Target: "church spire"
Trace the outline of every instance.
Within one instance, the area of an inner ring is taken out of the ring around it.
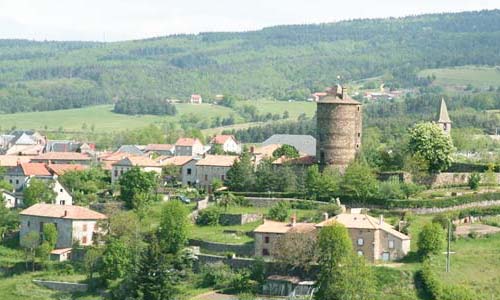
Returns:
[[[448,134],[450,133],[451,129],[451,124],[452,122],[449,116],[445,100],[442,97],[441,102],[439,116],[437,123],[441,125],[444,132]]]

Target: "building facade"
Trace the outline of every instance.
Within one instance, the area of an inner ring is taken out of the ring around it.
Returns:
[[[210,189],[212,182],[216,179],[220,179],[223,183],[226,179],[227,173],[237,159],[237,156],[221,155],[206,155],[205,157],[199,160],[196,164],[196,174],[197,178],[196,183],[199,187],[206,189]]]
[[[148,157],[142,156],[129,156],[117,162],[112,165],[111,175],[111,179],[112,183],[118,182],[121,176],[125,173],[130,170],[134,167],[139,167],[142,171],[147,172],[154,172],[161,176],[162,171],[162,167],[156,162],[152,160]]]
[[[317,131],[316,158],[322,167],[327,166],[333,166],[337,168],[342,172],[347,166],[354,159],[361,148],[362,122],[362,109],[361,104],[348,96],[345,88],[338,85],[327,90],[327,95],[317,103]]]
[[[195,138],[181,138],[176,141],[175,146],[175,155],[178,156],[201,156],[205,151],[204,146],[199,139]]]

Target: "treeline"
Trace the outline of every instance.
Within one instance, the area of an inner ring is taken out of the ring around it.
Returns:
[[[117,113],[123,114],[134,115],[142,114],[161,115],[175,115],[177,112],[175,105],[170,103],[165,100],[153,99],[127,99],[125,100],[120,100],[115,103],[113,111]]]
[[[396,19],[358,20],[316,25],[278,26],[251,32],[229,33],[204,33],[196,35],[178,35],[144,40],[113,43],[69,42],[36,42],[21,40],[0,41],[0,105],[2,112],[58,109],[105,103],[110,103],[112,99],[128,99],[141,98],[164,99],[172,98],[187,99],[192,93],[200,93],[207,99],[218,94],[229,94],[242,99],[269,98],[284,100],[306,98],[310,93],[322,90],[341,76],[345,82],[382,75],[388,87],[428,86],[433,80],[432,76],[423,78],[416,76],[421,69],[469,65],[500,65],[500,10],[488,11],[416,16]],[[75,95],[61,88],[60,98],[70,100],[53,103],[53,95],[43,93],[46,84],[51,83],[62,86],[70,86],[67,80],[88,82],[94,95],[90,98],[88,89],[71,89]],[[21,103],[16,109],[13,103]],[[392,55],[386,55],[389,48]]]

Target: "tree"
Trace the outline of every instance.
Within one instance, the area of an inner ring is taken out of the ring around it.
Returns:
[[[272,220],[283,222],[288,218],[289,214],[290,204],[284,201],[280,201],[274,205],[270,208],[268,213],[268,217]]]
[[[318,259],[319,271],[317,280],[318,289],[315,295],[317,300],[334,300],[341,299],[337,288],[336,283],[341,280],[340,275],[339,268],[342,264],[346,263],[348,259],[353,253],[352,243],[350,239],[346,228],[342,225],[338,223],[333,223],[320,229],[318,237]]]
[[[33,205],[37,203],[52,203],[56,200],[57,193],[53,191],[51,184],[46,181],[34,178],[30,180],[28,187],[24,189],[23,194],[23,201],[25,206],[28,207]]]
[[[218,178],[215,178],[212,180],[211,187],[212,192],[214,192],[218,190],[223,187],[223,183],[224,184],[222,180]]]
[[[170,201],[165,204],[162,210],[162,217],[160,223],[160,227],[158,231],[158,239],[163,251],[167,253],[176,254],[186,245],[187,239],[187,232],[189,224],[188,215],[188,211],[180,201]]]
[[[290,232],[285,234],[274,240],[271,245],[273,257],[281,264],[292,269],[286,271],[289,271],[299,268],[306,272],[316,260],[316,233],[312,231],[310,232]]]
[[[19,225],[19,216],[16,212],[9,209],[1,202],[0,203],[0,241],[3,241],[5,234],[11,231],[19,230],[18,229]]]
[[[211,149],[211,153],[215,155],[223,155],[225,153],[223,149],[222,145],[218,144],[214,144],[216,145],[213,145]]]
[[[230,190],[235,191],[245,191],[252,190],[255,182],[255,178],[253,170],[253,166],[250,153],[245,152],[241,155],[241,159],[236,161],[235,162],[232,167],[228,170],[226,184]]]
[[[232,193],[223,193],[218,200],[218,205],[224,207],[224,210],[227,211],[228,207],[235,203],[236,198],[234,194]]]
[[[367,265],[366,261],[363,257],[355,255],[349,255],[341,266],[340,265],[337,271],[339,273],[335,276],[336,280],[332,285],[332,294],[337,295],[335,299],[352,299],[367,300],[374,299],[375,283],[375,279],[371,267]]]
[[[83,260],[84,269],[87,274],[87,279],[91,281],[93,278],[93,274],[98,271],[99,267],[100,260],[104,251],[100,248],[94,247],[90,247],[89,249],[88,247]]]
[[[32,271],[35,271],[35,253],[36,249],[40,246],[40,236],[38,232],[34,231],[29,231],[29,232],[21,237],[20,243],[21,247],[25,250],[25,255],[26,269],[28,269],[28,260],[31,256]]]
[[[297,190],[297,176],[293,169],[289,166],[285,164],[285,165],[279,167],[276,171],[276,179],[275,181],[276,185],[274,190],[276,190],[280,192],[293,192]]]
[[[429,171],[435,172],[444,170],[451,165],[451,155],[453,151],[453,145],[450,137],[444,133],[438,125],[433,123],[421,123],[414,126],[410,131],[410,138],[408,146],[410,152],[414,155],[419,154],[429,163]]]
[[[273,151],[272,155],[274,158],[278,158],[284,156],[287,158],[296,158],[300,157],[300,155],[297,149],[291,145],[285,144]]]
[[[153,172],[143,172],[137,167],[133,167],[132,169],[126,172],[121,176],[119,181],[120,187],[120,197],[126,204],[128,208],[137,209],[141,209],[147,206],[150,201],[154,199],[153,195],[157,186],[157,175]]]
[[[427,258],[431,255],[439,254],[442,250],[444,246],[445,240],[444,231],[439,223],[429,223],[424,226],[422,230],[419,234],[417,243],[419,256],[423,259]]]
[[[132,286],[131,291],[134,299],[155,300],[165,300],[176,299],[179,291],[176,287],[178,274],[173,265],[174,256],[164,253],[159,241],[153,235],[150,239],[148,246],[142,254],[139,262],[138,267],[132,277]]]
[[[317,165],[312,165],[307,169],[306,178],[306,188],[309,195],[314,199],[327,199],[339,191],[339,187],[341,180],[340,174],[337,169],[331,167],[327,167],[321,174]]]
[[[481,179],[481,175],[479,173],[475,172],[470,175],[468,179],[468,183],[469,187],[473,190],[478,190],[479,188],[480,183]]]
[[[102,256],[102,263],[99,272],[100,275],[103,280],[114,280],[119,278],[123,278],[132,268],[133,262],[132,251],[122,240],[113,238],[108,241]]]
[[[361,161],[355,160],[347,167],[345,171],[344,176],[340,185],[345,195],[350,197],[358,201],[365,201],[376,194],[378,186],[378,183],[373,171],[368,165],[367,163]]]

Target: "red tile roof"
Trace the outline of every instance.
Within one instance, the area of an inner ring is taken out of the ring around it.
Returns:
[[[51,176],[51,174],[44,163],[22,163],[20,166],[25,176]]]
[[[47,166],[49,170],[50,170],[55,174],[59,176],[64,174],[65,172],[72,171],[80,171],[84,170],[88,168],[88,166],[77,164],[51,164]]]
[[[198,166],[214,166],[227,167],[231,167],[238,158],[238,156],[220,155],[207,155],[207,156],[200,160],[195,164]]]
[[[178,146],[192,146],[196,143],[200,143],[201,145],[201,141],[199,139],[195,138],[180,138],[176,141],[175,145]]]
[[[35,160],[76,160],[87,161],[91,159],[90,157],[84,154],[75,152],[48,152],[37,156],[32,159]]]
[[[212,139],[211,143],[216,144],[222,145],[223,144],[229,139],[231,139],[235,140],[235,139],[233,135],[217,135]]]
[[[189,156],[176,156],[164,159],[158,161],[160,165],[165,166],[165,165],[169,165],[182,166],[194,159],[193,157]]]
[[[200,99],[201,97],[201,95],[197,94],[192,94],[191,97],[193,99]]]
[[[84,220],[99,220],[108,218],[105,215],[81,206],[64,205],[48,204],[42,203],[38,203],[20,212],[20,215],[35,216],[55,218],[69,219]]]
[[[10,167],[14,167],[18,165],[18,163],[28,163],[31,159],[31,157],[27,156],[7,155],[0,155],[0,166]]]

